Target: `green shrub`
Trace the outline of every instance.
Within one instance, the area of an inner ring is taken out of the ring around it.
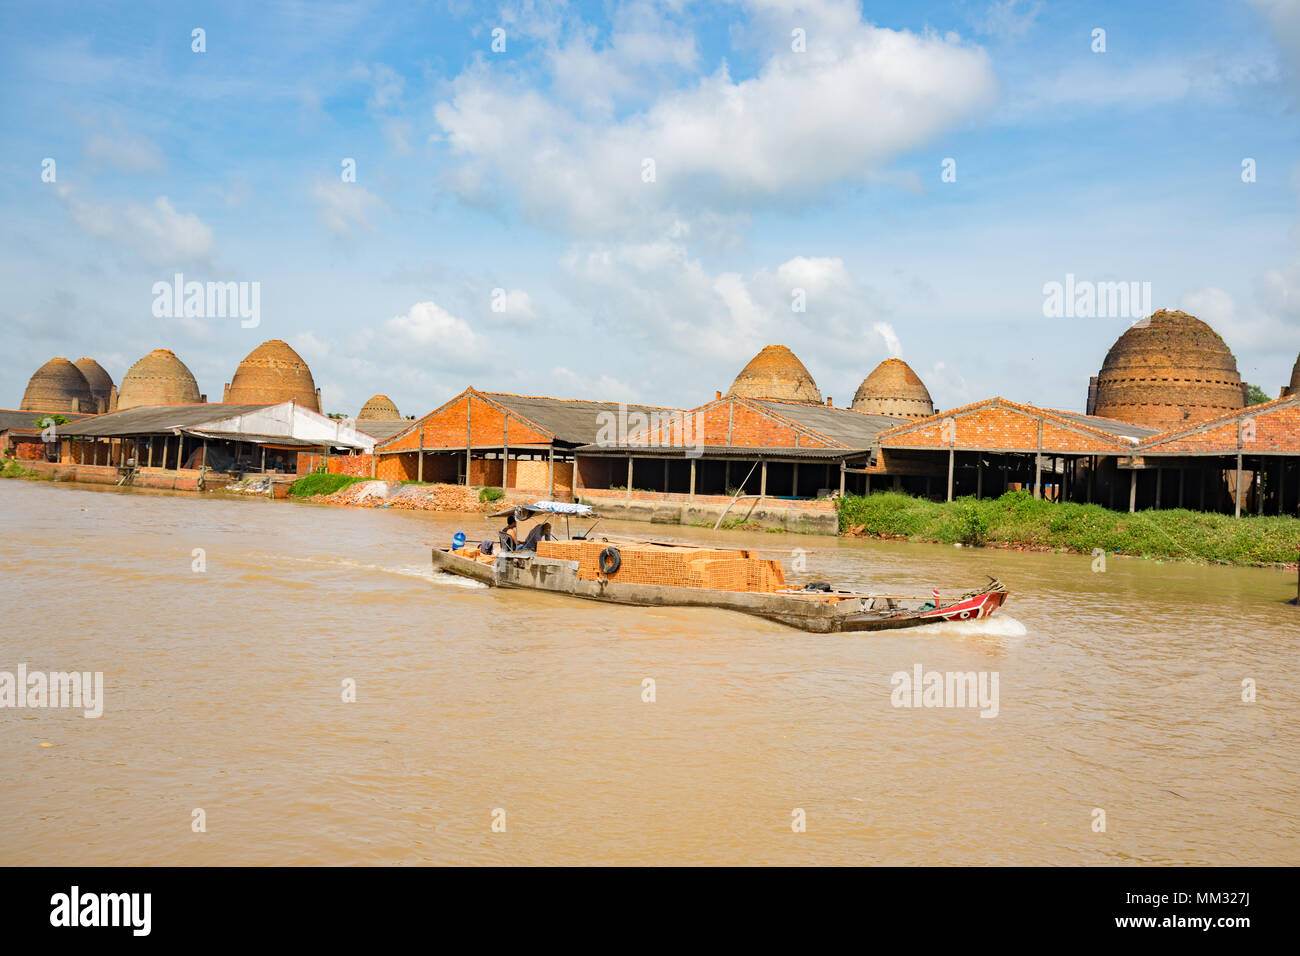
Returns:
[[[355,483],[372,480],[367,478],[318,472],[314,472],[294,482],[290,487],[289,493],[292,497],[301,498],[332,494]]]
[[[1130,513],[1112,511],[1095,504],[1057,503],[1036,499],[1024,489],[981,501],[965,498],[947,504],[890,492],[836,499],[841,533],[858,529],[867,534],[934,542],[1048,547],[1088,554],[1097,547],[1110,552],[1164,559],[1169,558],[1239,565],[1268,565],[1294,561],[1300,544],[1300,522],[1292,517],[1232,516],[1175,509]]]
[[[486,503],[496,501],[504,498],[505,493],[502,488],[494,487],[483,487],[479,494],[479,502]]]
[[[974,546],[980,546],[984,544],[989,530],[989,522],[975,501],[968,501],[962,504],[959,519],[959,531],[962,543]]]

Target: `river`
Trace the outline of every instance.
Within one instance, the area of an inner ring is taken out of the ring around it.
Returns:
[[[1293,573],[1110,558],[1103,573],[1082,556],[655,526],[654,533],[692,541],[808,550],[808,577],[909,595],[1001,577],[1012,596],[992,620],[876,634],[813,635],[721,610],[616,608],[557,596],[490,589],[430,572],[428,552],[460,529],[484,537],[481,516],[405,512],[0,481],[0,565],[6,601],[0,631],[0,671],[103,671],[103,716],[66,708],[0,708],[0,857],[10,864],[1300,864],[1300,610],[1281,603],[1296,592]],[[927,670],[998,675],[998,709],[894,706],[892,676]],[[645,535],[649,525],[613,524],[609,530]],[[1256,681],[1257,700],[1243,703],[1243,679]],[[345,681],[355,681],[355,702],[343,702]]]

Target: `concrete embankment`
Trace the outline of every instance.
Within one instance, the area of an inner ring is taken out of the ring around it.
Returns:
[[[728,498],[704,500],[678,500],[632,499],[584,494],[580,500],[593,506],[597,512],[611,519],[642,521],[661,524],[714,525],[725,513],[724,526],[739,525],[800,533],[835,535],[838,531],[838,515],[828,501],[825,507],[809,507],[822,502],[788,503],[770,499],[753,499],[738,501],[733,506]]]
[[[582,491],[578,499],[610,519],[638,521],[657,524],[712,525],[725,516],[723,526],[756,528],[790,532],[833,535],[838,532],[838,517],[832,501],[790,501],[768,498],[749,498],[736,501],[724,496],[691,496],[676,494],[593,492]],[[303,500],[324,504],[447,512],[483,513],[548,497],[546,491],[509,489],[502,498],[482,503],[478,486],[409,483],[363,479],[330,494],[314,495]],[[183,491],[228,491],[282,497],[292,477],[252,478],[241,484],[227,476],[192,470],[172,470],[141,468],[129,478],[131,487]],[[124,474],[114,466],[26,462],[22,465],[32,477],[71,482],[118,485]]]
[[[712,525],[725,515],[724,525],[807,533],[835,535],[838,529],[838,517],[830,501],[787,502],[776,499],[747,499],[734,502],[725,497],[691,498],[681,495],[654,495],[639,491],[635,498],[615,492],[606,495],[585,493],[578,499],[609,519],[639,521],[658,524]],[[471,513],[497,510],[515,504],[527,504],[547,496],[544,491],[508,490],[503,498],[485,503],[479,501],[480,488],[455,485],[421,485],[372,480],[357,482],[333,493],[313,496],[309,500],[319,503],[361,507],[385,507],[406,510],[450,511]]]
[[[131,476],[129,483],[131,487],[184,491],[216,490],[225,486],[231,479],[225,475],[216,475],[195,469],[169,470],[158,468],[140,468]],[[33,478],[77,483],[117,485],[122,482],[123,473],[117,466],[72,464],[37,461],[24,461],[17,464]]]

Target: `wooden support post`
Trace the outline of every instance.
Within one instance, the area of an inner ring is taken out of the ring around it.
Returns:
[[[1235,485],[1236,491],[1234,495],[1234,518],[1240,518],[1241,512],[1241,498],[1243,494],[1243,457],[1239,450],[1236,460],[1236,481]]]
[[[768,465],[767,460],[763,459],[761,467],[760,488],[760,496],[766,497],[767,493],[767,481]]]
[[[1092,504],[1094,495],[1096,470],[1097,464],[1097,456],[1089,456],[1089,470],[1087,479],[1086,500],[1088,504]]]
[[[200,465],[201,470],[206,471],[207,466],[206,461],[207,441],[206,437],[203,441]],[[328,452],[328,445],[327,450]]]
[[[864,491],[865,495],[869,495],[871,492],[871,481],[872,475],[868,473],[864,476],[865,478],[865,489]]]
[[[470,483],[470,475],[472,460],[472,394],[467,392],[466,401],[467,410],[466,421],[466,455],[464,483],[467,487]]]
[[[695,497],[696,489],[696,471],[697,459],[692,457],[690,460],[690,474],[689,499],[693,501]]]
[[[663,489],[664,493],[669,493],[669,459],[665,458],[663,461]]]
[[[417,474],[417,482],[423,482],[424,435],[424,428],[422,424],[418,429]]]
[[[1261,455],[1259,468],[1255,471],[1254,483],[1256,491],[1256,512],[1259,517],[1263,515],[1264,500],[1266,480],[1266,463]]]
[[[371,454],[370,469],[370,476],[372,479],[377,477],[377,464],[378,454],[377,450],[372,450]],[[265,448],[263,454],[263,471],[265,471]]]
[[[947,483],[947,496],[946,500],[950,503],[953,499],[955,460],[955,447],[950,443],[948,464]]]
[[[184,434],[178,434],[178,454],[177,469],[178,471],[183,467],[184,461],[183,451],[184,445]]]
[[[86,441],[84,435],[80,439],[80,463],[84,465],[85,463],[85,451]]]
[[[1156,476],[1155,501],[1155,510],[1161,510],[1162,484],[1162,479],[1163,469],[1157,465],[1155,472]]]
[[[555,467],[554,444],[548,445],[548,497],[553,500],[555,493]]]
[[[724,463],[724,494],[730,495],[730,459],[728,458]]]
[[[846,472],[846,461],[842,459],[840,463],[839,494],[841,498],[845,496]]]
[[[1129,507],[1129,512],[1134,513],[1136,509],[1136,503],[1138,476],[1138,469],[1134,467],[1131,471]]]
[[[504,415],[503,428],[502,479],[502,487],[504,491],[508,488],[508,466],[509,462],[508,439],[509,414]]]
[[[982,499],[983,477],[983,466],[982,455],[977,453],[977,492],[976,496],[978,501]]]
[[[627,500],[631,500],[633,484],[633,458],[629,455],[627,458],[627,479],[626,492],[625,496]]]
[[[1035,499],[1041,498],[1041,465],[1043,422],[1039,418],[1037,429],[1037,445],[1035,455],[1035,466],[1034,495]]]
[[[795,498],[799,497],[798,491],[799,477],[799,462],[794,462],[792,468],[792,483],[791,496]]]

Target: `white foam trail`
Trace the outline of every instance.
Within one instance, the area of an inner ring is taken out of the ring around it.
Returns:
[[[362,562],[344,558],[324,558],[309,557],[301,559],[306,563],[319,564],[368,571],[374,571],[408,577],[420,578],[434,584],[469,589],[479,589],[488,588],[486,584],[456,575],[437,571],[430,566],[415,565],[385,566]]]
[[[991,617],[975,621],[950,621],[941,623],[933,629],[933,633],[955,636],[990,637],[1008,639],[1024,637],[1028,632],[1024,624],[1015,618],[1001,614],[996,614]]]

